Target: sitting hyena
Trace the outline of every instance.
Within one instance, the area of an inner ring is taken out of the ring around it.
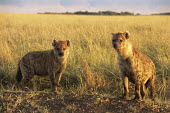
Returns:
[[[123,97],[126,98],[129,92],[128,87],[128,80],[133,83],[135,84],[135,98],[133,98],[137,101],[144,99],[146,92],[146,90],[150,84],[151,90],[151,98],[154,99],[154,81],[156,76],[156,72],[154,63],[152,62],[150,58],[149,58],[136,48],[135,47],[131,42],[129,38],[129,33],[127,32],[121,33],[123,32],[118,32],[120,33],[112,33],[113,37],[112,40],[112,44],[118,54],[118,62],[120,70],[123,76],[124,93]]]
[[[55,91],[57,90],[57,86],[59,86],[59,84],[62,74],[66,67],[68,54],[69,54],[68,48],[70,45],[70,41],[58,41],[54,40],[52,44],[52,46],[55,48],[50,50],[44,51],[35,51],[27,53],[19,62],[18,67],[18,71],[16,77],[18,84],[22,89],[25,87],[26,83],[32,79],[34,75],[43,76],[49,75],[52,83],[52,90]],[[55,80],[56,79],[58,80]]]

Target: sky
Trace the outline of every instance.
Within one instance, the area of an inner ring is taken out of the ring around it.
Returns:
[[[93,12],[102,11],[112,11],[119,12],[126,11],[136,13],[145,14],[149,14],[166,12],[170,12],[170,0],[0,0],[0,12],[6,13],[36,13],[51,12],[55,12],[59,13],[64,12],[86,11],[95,11]]]

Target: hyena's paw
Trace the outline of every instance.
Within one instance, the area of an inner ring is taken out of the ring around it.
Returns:
[[[57,86],[53,86],[52,88],[52,92],[57,92],[58,88]]]
[[[133,99],[135,102],[139,102],[143,101],[142,98],[139,98],[135,96],[135,98]]]
[[[63,88],[59,86],[53,86],[52,88],[52,92],[61,92]]]
[[[127,93],[126,95],[124,94],[118,98],[125,100],[129,100],[129,95]]]

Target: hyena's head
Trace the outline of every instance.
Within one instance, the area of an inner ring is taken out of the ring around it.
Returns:
[[[114,48],[118,51],[120,51],[125,48],[128,48],[128,44],[129,36],[130,36],[129,32],[120,32],[116,33],[112,33],[112,44]]]
[[[70,45],[70,41],[69,40],[63,41],[58,41],[54,40],[52,44],[52,45],[54,48],[55,54],[56,54],[58,58],[63,58],[68,56],[68,49]]]

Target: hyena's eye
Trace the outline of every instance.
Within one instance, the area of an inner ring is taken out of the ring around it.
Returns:
[[[66,48],[63,48],[63,50],[66,50]]]
[[[118,41],[122,42],[124,40],[121,39]]]
[[[112,40],[114,42],[117,40],[114,40],[116,39]]]

